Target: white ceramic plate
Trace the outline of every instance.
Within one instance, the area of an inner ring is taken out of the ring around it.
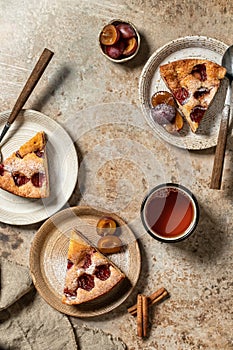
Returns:
[[[189,36],[172,41],[158,49],[148,60],[144,67],[140,77],[139,88],[139,93],[140,101],[143,113],[147,121],[157,136],[169,143],[181,148],[197,150],[209,148],[216,145],[221,117],[221,113],[224,103],[227,84],[227,79],[225,78],[222,83],[219,90],[214,99],[199,128],[198,132],[194,134],[185,122],[184,128],[178,133],[174,135],[169,133],[161,126],[154,122],[150,114],[151,104],[151,97],[155,92],[163,90],[168,90],[159,73],[159,66],[175,60],[189,58],[201,58],[210,60],[221,65],[222,56],[228,47],[226,44],[214,39],[201,36]]]
[[[0,221],[14,225],[25,225],[35,223],[44,220],[56,212],[63,207],[70,197],[76,184],[78,172],[78,160],[76,151],[72,140],[64,129],[52,119],[39,112],[31,110],[23,110],[14,122],[3,140],[1,149],[3,158],[4,159],[10,155],[19,148],[19,146],[31,138],[37,131],[45,131],[48,139],[47,146],[49,169],[50,187],[51,193],[48,199],[28,199],[19,197],[0,189]],[[10,113],[11,112],[7,111],[0,114],[0,131],[2,129]]]

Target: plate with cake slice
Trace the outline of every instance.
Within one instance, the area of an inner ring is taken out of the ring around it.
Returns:
[[[0,165],[0,221],[10,224],[17,225],[25,225],[39,222],[46,219],[63,207],[70,197],[76,185],[78,173],[78,160],[75,148],[72,140],[65,130],[56,122],[47,116],[37,111],[31,110],[22,110],[14,123],[9,130],[1,145],[1,150],[3,159]],[[4,126],[10,113],[10,110],[0,114],[0,129]]]
[[[226,77],[226,70],[221,65],[221,59],[228,46],[218,40],[202,36],[188,36],[170,42],[157,50],[149,59],[145,65],[141,74],[139,84],[139,94],[142,111],[148,123],[158,137],[163,140],[177,147],[193,150],[197,150],[204,149],[216,146],[222,110],[224,105],[228,81]]]
[[[86,206],[78,206],[65,209],[55,214],[44,223],[37,232],[31,245],[30,258],[30,269],[33,281],[37,290],[47,303],[57,310],[68,315],[76,317],[92,317],[112,311],[124,302],[132,292],[137,283],[140,274],[141,266],[140,250],[136,237],[125,221],[118,215],[114,213],[108,213]],[[116,247],[113,237],[117,237],[121,243],[118,250],[111,250]],[[107,237],[110,239],[104,250],[100,250],[105,246],[98,243]],[[99,231],[98,222],[105,220],[104,231]],[[116,223],[114,231],[108,224],[110,219]]]

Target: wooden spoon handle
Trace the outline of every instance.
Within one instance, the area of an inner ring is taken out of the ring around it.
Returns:
[[[35,87],[43,73],[51,59],[54,53],[48,49],[46,48],[45,48],[40,57],[34,68],[27,81],[14,106],[8,119],[8,124],[12,124],[16,118]]]
[[[213,168],[212,173],[210,188],[213,189],[220,189],[221,185],[223,169],[225,153],[227,138],[228,127],[230,110],[230,106],[226,105],[223,110],[223,111],[218,138],[215,155]]]

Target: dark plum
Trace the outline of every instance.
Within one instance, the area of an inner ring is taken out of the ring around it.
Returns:
[[[16,151],[15,153],[16,157],[20,158],[20,159],[24,158],[20,155],[19,151]]]
[[[189,93],[187,89],[183,87],[181,87],[177,89],[174,93],[174,95],[177,101],[182,105],[185,103],[189,96]]]
[[[78,283],[78,288],[79,288],[83,289],[87,291],[91,291],[94,287],[95,283],[94,282],[94,276],[93,276],[89,274],[84,273],[83,275],[79,276],[78,281],[77,279]]]
[[[163,125],[171,123],[174,121],[176,114],[176,109],[172,106],[165,103],[163,103],[156,106],[151,109],[151,114],[155,122],[156,122],[160,125]]]
[[[117,59],[122,55],[125,48],[125,45],[123,41],[120,41],[114,45],[108,46],[106,46],[105,51],[108,56],[114,59]]]
[[[0,176],[3,176],[4,174],[4,164],[0,164]]]
[[[195,106],[190,114],[190,117],[192,121],[197,122],[199,123],[202,119],[206,111],[206,108],[202,107],[204,106],[198,105],[196,106]]]
[[[39,173],[34,173],[32,176],[31,181],[35,187],[42,187],[44,182],[46,178],[45,174],[43,173],[37,172]]]
[[[64,291],[63,291],[66,296],[67,297],[71,298],[74,297],[72,298],[76,297],[77,293],[77,287],[75,290],[71,290],[67,288],[65,288]]]
[[[201,98],[210,92],[210,88],[209,90],[207,87],[200,87],[199,89],[195,91],[193,95],[195,99],[197,99]]]
[[[103,281],[107,280],[110,277],[111,273],[109,265],[100,265],[96,267],[95,272],[96,273],[94,273],[97,278]]]
[[[90,265],[91,267],[92,262],[90,253],[89,255],[88,253],[85,257],[82,267],[83,269],[87,269]]]
[[[207,79],[206,67],[205,64],[197,64],[197,65],[193,67],[191,74],[198,79],[203,82],[204,81]]]
[[[127,39],[131,38],[135,36],[135,32],[131,25],[130,25],[126,23],[121,23],[116,26],[116,27],[119,31],[122,38]]]
[[[42,158],[44,157],[44,151],[36,150],[38,151],[33,152],[35,153],[37,157]]]
[[[13,179],[15,183],[15,185],[19,187],[26,184],[26,183],[30,181],[31,180],[24,175],[19,173],[15,173],[13,174],[12,175]]]
[[[73,266],[73,262],[72,261],[68,259],[67,262],[67,270],[68,270]]]

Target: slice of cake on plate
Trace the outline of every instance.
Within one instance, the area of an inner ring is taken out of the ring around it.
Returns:
[[[45,134],[43,131],[38,133],[28,141],[22,145],[19,149],[10,156],[2,163],[0,165],[0,188],[16,195],[28,198],[44,198],[49,196],[49,183],[48,168],[46,152],[46,141]]]
[[[188,122],[192,131],[196,133],[201,121],[204,117],[205,113],[210,105],[219,88],[221,80],[223,79],[226,73],[226,69],[218,64],[208,60],[202,59],[184,59],[171,62],[160,66],[160,74],[164,81],[176,100],[181,111]]]
[[[125,275],[112,262],[89,243],[81,233],[74,230],[72,230],[68,251],[67,262],[67,268],[65,281],[65,285],[63,293],[62,301],[64,304],[73,305],[81,304],[86,302],[94,300],[99,297],[107,294],[121,282],[125,279]]]

